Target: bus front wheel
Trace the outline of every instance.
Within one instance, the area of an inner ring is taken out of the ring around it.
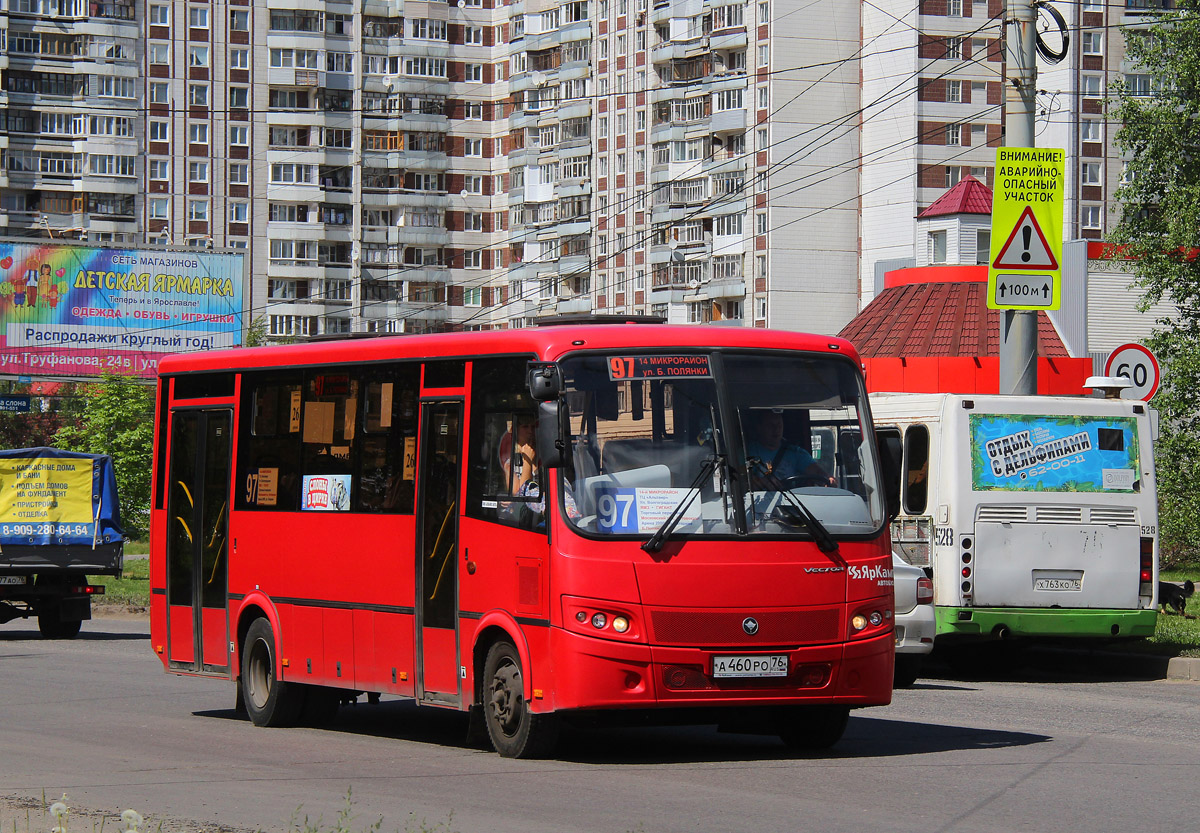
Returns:
[[[524,693],[524,677],[519,654],[511,642],[501,641],[491,646],[486,657],[484,669],[484,712],[488,734],[494,748],[502,757],[521,758],[538,758],[550,753],[557,742],[559,726],[557,716],[550,714],[535,714],[530,711]]]
[[[254,725],[271,727],[293,725],[299,717],[303,701],[301,689],[276,678],[275,639],[270,623],[264,618],[258,618],[250,625],[245,638],[241,659],[241,687],[245,708]]]
[[[816,751],[830,748],[841,739],[848,722],[849,711],[848,707],[832,706],[810,706],[791,708],[783,719],[783,724],[780,729],[779,736],[788,747],[799,750]]]

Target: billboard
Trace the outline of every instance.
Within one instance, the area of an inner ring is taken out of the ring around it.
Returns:
[[[53,376],[98,376],[108,371],[150,378],[156,374],[158,359],[165,354],[237,346],[241,340],[244,287],[243,255],[190,250],[152,250],[93,247],[46,241],[0,241],[0,375]]]
[[[1125,417],[973,414],[969,416],[971,437],[973,491],[1134,492],[1140,491],[1137,423],[1133,418]]]

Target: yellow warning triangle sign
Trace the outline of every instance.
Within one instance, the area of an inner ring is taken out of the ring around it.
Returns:
[[[1034,214],[1031,206],[1026,206],[1008,239],[1000,250],[992,264],[992,269],[1029,270],[1059,270],[1059,265]]]

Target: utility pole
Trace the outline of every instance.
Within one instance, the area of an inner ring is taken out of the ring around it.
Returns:
[[[1034,147],[1036,80],[1036,26],[1037,14],[1035,0],[1007,0],[1005,20],[1006,63],[1007,67],[1005,90],[1005,147]],[[999,352],[1000,378],[999,390],[1000,394],[1035,395],[1037,391],[1038,314],[1036,310],[1002,310]]]

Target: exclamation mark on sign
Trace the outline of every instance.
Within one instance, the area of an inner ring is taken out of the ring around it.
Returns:
[[[1023,248],[1024,250],[1021,256],[1022,262],[1029,262],[1031,258],[1031,254],[1029,250],[1032,236],[1032,229],[1029,225],[1025,225],[1022,229],[1023,241]]]

